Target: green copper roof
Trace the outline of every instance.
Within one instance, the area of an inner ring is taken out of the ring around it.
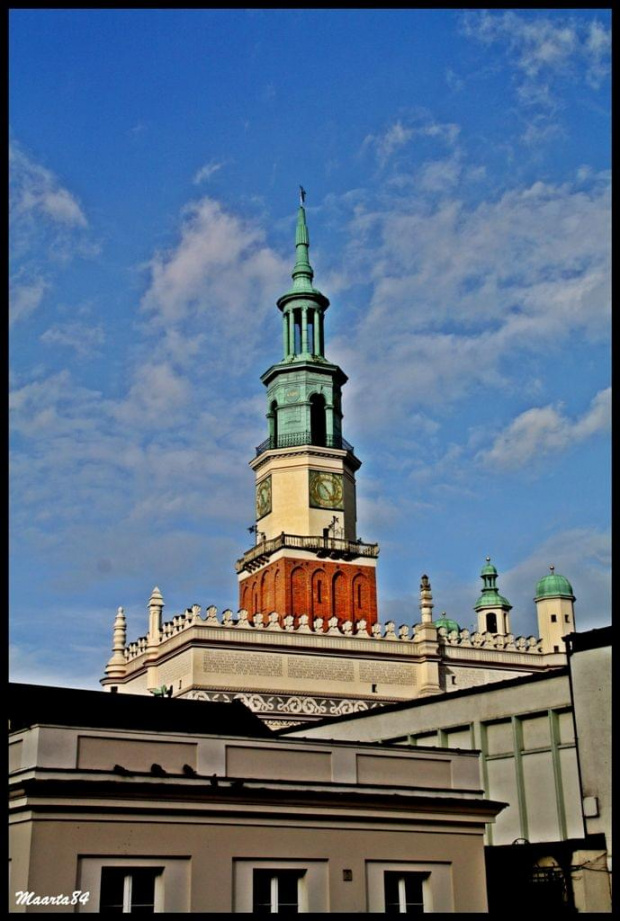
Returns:
[[[457,622],[451,619],[446,616],[445,612],[443,612],[439,619],[435,621],[435,625],[438,629],[444,627],[449,633],[453,631],[460,632],[460,627]]]
[[[481,577],[483,581],[483,588],[482,593],[474,606],[475,611],[485,607],[499,607],[509,611],[512,607],[508,599],[501,595],[498,590],[496,585],[497,575],[497,569],[491,564],[490,557],[487,557],[485,566],[481,569]]]
[[[278,299],[278,306],[281,307],[292,298],[296,296],[306,297],[310,296],[314,300],[318,300],[324,308],[329,305],[328,299],[317,289],[312,284],[314,273],[309,258],[309,234],[306,219],[305,209],[301,203],[298,210],[295,238],[296,260],[292,273],[293,285],[287,292]]]
[[[536,587],[535,602],[546,597],[567,597],[575,601],[572,587],[570,583],[564,576],[555,573],[553,566],[550,566],[550,574],[539,580]]]

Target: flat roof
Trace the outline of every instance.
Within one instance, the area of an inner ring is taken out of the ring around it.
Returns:
[[[11,732],[38,724],[85,728],[126,729],[261,738],[273,738],[274,734],[256,715],[239,700],[234,700],[230,703],[162,697],[15,683],[9,683],[9,723]]]

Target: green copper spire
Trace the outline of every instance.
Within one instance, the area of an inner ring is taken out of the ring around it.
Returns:
[[[285,305],[296,306],[317,306],[325,310],[329,305],[329,301],[320,291],[313,287],[314,272],[309,260],[309,249],[310,243],[304,204],[306,192],[300,185],[300,204],[298,210],[295,236],[296,260],[292,273],[293,285],[278,301],[278,307],[282,310]],[[304,300],[291,304],[292,299],[303,298]]]
[[[267,387],[269,438],[257,448],[258,453],[276,448],[310,445],[353,451],[342,435],[342,412],[341,389],[348,379],[340,368],[327,360],[325,353],[325,314],[330,300],[312,285],[314,273],[309,258],[310,243],[304,203],[305,191],[300,187],[301,192],[295,232],[296,259],[292,273],[293,286],[277,300],[277,305],[282,314],[282,338],[283,352],[281,361],[269,368],[260,378]]]
[[[296,252],[296,261],[292,272],[293,284],[293,291],[301,293],[313,293],[314,291],[312,284],[314,273],[309,261],[309,235],[306,221],[305,208],[300,204],[298,211],[295,240]]]

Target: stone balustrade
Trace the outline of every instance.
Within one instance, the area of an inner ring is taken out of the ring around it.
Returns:
[[[257,613],[251,621],[247,611],[239,610],[236,615],[228,608],[219,617],[217,607],[207,606],[203,617],[200,605],[194,605],[183,613],[162,624],[158,642],[162,643],[194,626],[201,626],[238,630],[242,629],[332,635],[357,639],[415,643],[420,642],[420,636],[406,623],[396,628],[394,621],[387,621],[384,626],[376,622],[370,629],[363,618],[354,624],[349,621],[339,622],[337,618],[313,618],[304,614],[295,619],[291,614],[282,618],[275,612],[268,614]],[[478,648],[542,655],[542,640],[533,636],[527,637],[475,632],[466,629],[448,632],[444,626],[437,629],[437,642],[451,647]],[[124,648],[124,659],[128,662],[146,653],[149,639],[144,635]]]

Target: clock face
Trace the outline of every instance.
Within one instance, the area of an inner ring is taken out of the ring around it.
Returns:
[[[257,484],[256,489],[256,516],[257,520],[271,512],[272,506],[271,476],[269,476]]]
[[[289,403],[297,402],[300,397],[300,390],[296,387],[292,387],[287,390],[284,395],[285,401]]]
[[[309,470],[309,494],[311,507],[339,510],[344,510],[343,479],[343,474]]]

